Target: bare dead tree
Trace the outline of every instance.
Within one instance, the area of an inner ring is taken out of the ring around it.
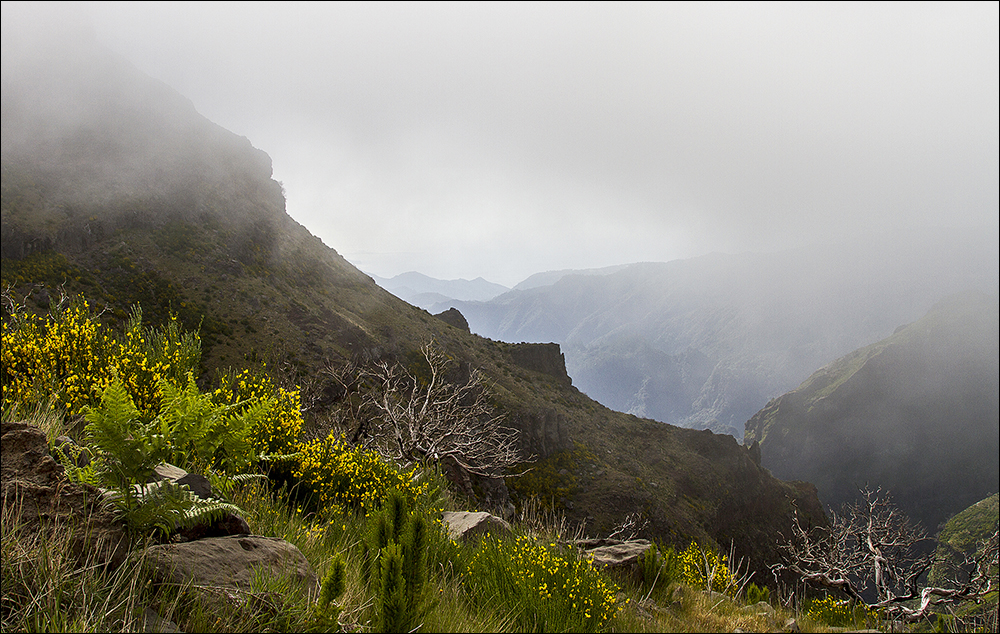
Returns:
[[[383,454],[394,459],[409,462],[452,462],[471,473],[487,477],[503,477],[511,467],[524,462],[517,445],[517,430],[503,426],[503,415],[497,415],[489,403],[484,378],[478,370],[473,369],[468,380],[460,385],[445,382],[444,375],[448,365],[447,356],[435,349],[432,342],[420,350],[430,369],[429,378],[423,383],[399,365],[378,364],[368,375],[378,386],[368,397],[376,415],[366,435]]]
[[[783,547],[787,557],[787,562],[771,565],[774,572],[786,570],[815,585],[840,591],[870,609],[881,609],[891,619],[913,622],[926,618],[933,607],[970,601],[980,602],[984,596],[996,588],[996,575],[998,535],[995,531],[972,561],[968,582],[948,584],[954,587],[921,587],[921,579],[934,563],[934,553],[921,554],[918,544],[930,539],[920,527],[912,523],[881,490],[863,489],[863,500],[849,507],[844,515],[834,515],[829,529],[820,528],[809,531],[802,527],[797,514],[792,528],[793,536]]]

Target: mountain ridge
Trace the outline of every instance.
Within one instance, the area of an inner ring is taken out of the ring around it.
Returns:
[[[797,388],[773,400],[746,423],[745,443],[759,442],[763,465],[780,477],[804,478],[816,483],[822,502],[835,508],[853,500],[860,485],[880,486],[890,491],[902,509],[932,531],[946,518],[995,491],[1000,471],[1000,431],[998,336],[998,295],[969,292],[948,297],[934,306],[923,318],[897,329],[893,335],[842,357],[814,373]]]
[[[501,341],[555,342],[563,346],[570,375],[581,390],[609,407],[682,426],[743,429],[743,423],[774,396],[794,387],[819,367],[852,350],[888,335],[900,323],[914,321],[942,296],[965,288],[996,289],[997,279],[993,238],[959,231],[916,234],[898,244],[834,245],[769,254],[714,254],[663,263],[636,263],[601,276],[564,275],[552,285],[512,291],[487,302],[450,302],[436,308],[456,307],[465,315],[473,332]]]

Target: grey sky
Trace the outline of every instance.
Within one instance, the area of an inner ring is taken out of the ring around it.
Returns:
[[[189,97],[201,113],[267,151],[287,192],[289,214],[362,269],[385,277],[413,269],[439,278],[482,277],[510,286],[537,271],[688,257],[711,251],[765,250],[826,239],[885,232],[897,236],[901,227],[973,226],[998,234],[998,4],[563,4],[289,4],[123,3],[39,8],[4,4],[4,14],[37,26],[53,15],[91,24],[100,41]]]

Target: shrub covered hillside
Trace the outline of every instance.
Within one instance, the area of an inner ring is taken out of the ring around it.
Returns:
[[[34,315],[12,301],[3,323],[3,420],[25,418],[47,430],[52,453],[63,463],[67,479],[110,489],[117,516],[127,524],[131,556],[115,567],[100,547],[85,549],[82,561],[67,546],[73,521],[33,525],[21,514],[18,500],[4,488],[0,622],[4,631],[134,631],[171,622],[184,631],[698,631],[771,630],[789,623],[823,632],[834,613],[837,625],[861,627],[874,623],[874,616],[833,601],[804,604],[798,614],[782,608],[768,589],[751,582],[745,564],[703,542],[691,541],[682,549],[653,544],[632,569],[599,568],[586,557],[554,517],[525,509],[509,534],[462,542],[451,540],[441,521],[441,509],[469,503],[450,491],[432,461],[403,467],[338,435],[304,436],[298,391],[277,386],[266,373],[235,368],[207,377],[199,376],[200,337],[172,320],[161,326],[145,326],[138,308],[121,330],[102,322],[81,297],[56,304],[45,315]],[[231,512],[244,516],[252,533],[286,539],[300,549],[323,581],[313,593],[280,576],[259,576],[222,596],[166,581],[148,568],[143,549],[158,542],[174,542],[178,531],[207,516]],[[138,488],[162,460],[207,476],[225,499],[205,500],[178,486]],[[68,433],[77,443],[54,442]]]
[[[647,524],[645,535],[682,548],[691,538],[729,550],[730,544],[762,576],[775,556],[778,537],[792,525],[794,504],[817,523],[824,522],[815,492],[807,485],[780,482],[763,469],[730,437],[682,429],[610,411],[573,388],[557,350],[504,344],[474,336],[388,294],[286,214],[281,186],[271,178],[270,158],[244,139],[204,119],[185,98],[90,41],[72,41],[70,50],[46,51],[44,64],[28,53],[4,56],[1,210],[2,286],[23,306],[23,337],[30,340],[31,314],[42,316],[64,295],[86,297],[91,312],[116,332],[114,343],[125,351],[112,354],[109,343],[89,342],[106,360],[93,361],[94,382],[51,386],[64,406],[95,401],[117,373],[135,408],[160,408],[164,378],[223,422],[246,410],[245,400],[255,394],[284,403],[286,415],[269,414],[276,437],[259,424],[244,423],[254,454],[281,454],[289,443],[320,461],[269,464],[289,481],[321,477],[325,456],[374,444],[372,397],[379,385],[370,376],[381,362],[419,383],[430,376],[421,349],[431,341],[447,361],[442,381],[461,386],[478,370],[490,405],[513,432],[522,461],[511,473],[523,473],[533,455],[537,478],[524,480],[511,495],[505,483],[449,472],[454,481],[491,508],[518,509],[533,493],[592,532],[607,534],[628,514],[639,514]],[[169,350],[149,351],[151,366],[130,371],[130,347],[154,344],[128,338],[135,306],[141,306],[142,325],[198,333],[201,354],[165,374],[154,366]],[[217,466],[232,458],[227,450],[200,448],[199,457]],[[297,408],[303,433],[293,441],[287,435]],[[185,380],[190,371],[198,393]],[[79,331],[79,344],[92,335]],[[74,111],[56,112],[55,103]]]

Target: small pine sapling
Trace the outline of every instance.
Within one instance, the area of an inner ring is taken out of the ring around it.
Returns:
[[[339,629],[338,618],[343,608],[334,602],[344,594],[346,586],[346,566],[341,555],[337,554],[333,559],[327,572],[323,578],[317,603],[314,608],[315,631],[328,631]]]
[[[770,589],[765,586],[761,587],[752,582],[748,583],[744,591],[744,596],[748,605],[752,605],[761,602],[769,602],[770,593]]]
[[[381,511],[373,518],[365,548],[364,570],[369,583],[375,584],[379,631],[409,631],[418,625],[419,620],[427,610],[426,594],[427,562],[427,524],[425,518],[408,510],[405,496],[394,490],[389,494]]]

